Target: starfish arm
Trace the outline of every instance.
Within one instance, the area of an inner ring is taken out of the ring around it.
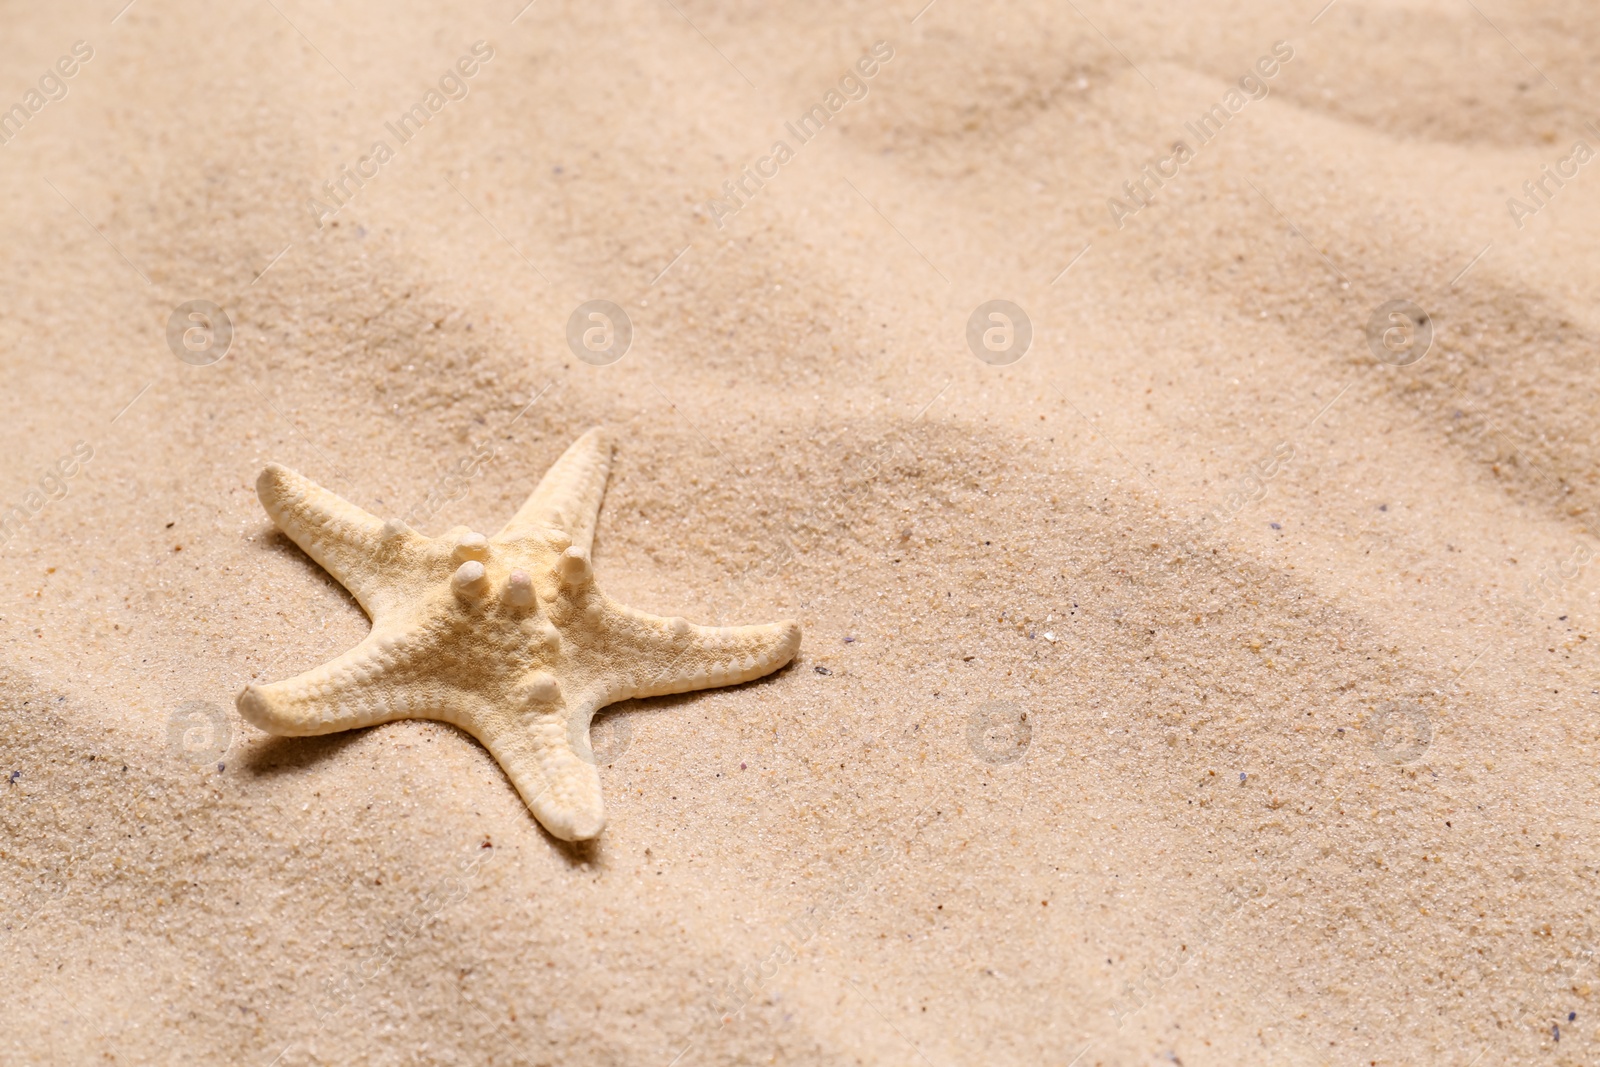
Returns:
[[[673,694],[705,688],[738,684],[767,675],[788,663],[800,648],[801,626],[793,621],[728,627],[698,626],[678,617],[664,618],[625,607],[607,599],[602,609],[599,643],[604,653],[605,703],[625,699]]]
[[[588,746],[588,725],[596,706],[587,700],[577,707],[535,715],[488,715],[464,726],[485,745],[505,772],[532,813],[545,829],[560,840],[579,841],[596,837],[604,827],[605,817],[599,773]]]
[[[384,557],[391,555],[403,543],[425,540],[400,522],[387,524],[302,475],[277,464],[269,464],[257,479],[257,493],[264,507],[279,528],[340,583],[355,597],[372,619],[388,602],[385,585],[379,577]]]
[[[611,462],[612,444],[602,428],[597,427],[588,431],[572,444],[549,470],[517,513],[494,539],[502,542],[529,535],[541,535],[551,529],[564,533],[586,556],[591,547]]]
[[[374,725],[400,719],[427,717],[460,724],[461,716],[454,712],[463,702],[454,687],[413,666],[414,658],[404,637],[376,631],[339,657],[298,676],[269,685],[247,685],[237,699],[237,708],[245,719],[266,732],[281,736],[313,736]]]

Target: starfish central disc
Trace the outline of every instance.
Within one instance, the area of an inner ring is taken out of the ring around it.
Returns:
[[[610,464],[611,446],[598,427],[569,446],[510,522],[492,538],[461,528],[431,539],[396,521],[385,522],[289,469],[270,464],[257,479],[258,495],[275,524],[354,595],[374,624],[369,636],[342,656],[293,679],[243,689],[237,704],[244,718],[269,733],[288,736],[318,735],[408,718],[436,719],[457,725],[477,738],[499,762],[535,817],[553,835],[566,841],[593,838],[604,827],[604,805],[587,732],[596,710],[615,701],[747,682],[785,666],[799,649],[800,627],[793,621],[734,627],[709,627],[638,612],[600,592],[589,555]]]

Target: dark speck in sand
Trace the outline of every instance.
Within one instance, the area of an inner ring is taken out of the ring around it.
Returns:
[[[824,675],[831,675],[833,672],[828,668],[821,665],[814,666],[814,670],[817,674]]]
[[[1281,525],[1276,522],[1272,522],[1268,524],[1272,529],[1277,530],[1281,530]]]
[[[220,761],[217,765],[217,770],[219,774],[225,771],[225,763]]]
[[[1244,772],[1240,772],[1239,777],[1240,784],[1244,784],[1247,778],[1247,774]]]
[[[842,639],[844,643],[852,643],[857,639],[853,636],[846,636]]]
[[[1378,506],[1378,510],[1385,512],[1387,511],[1387,504],[1383,504]]]
[[[21,773],[20,770],[13,770],[8,779],[9,783],[14,783]]]

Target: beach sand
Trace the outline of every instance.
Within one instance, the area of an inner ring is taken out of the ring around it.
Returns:
[[[463,1064],[1588,1064],[1600,1059],[1596,605],[1600,179],[1594,98],[1600,15],[1587,3],[1039,4],[562,3],[111,3],[10,7],[0,37],[0,103],[29,115],[0,151],[1,509],[21,508],[0,552],[1,1059],[8,1063]],[[603,588],[634,608],[716,624],[799,618],[805,638],[794,664],[754,684],[614,705],[596,727],[609,824],[597,842],[568,846],[542,831],[490,755],[457,728],[420,720],[307,740],[268,737],[238,717],[237,692],[323,664],[368,631],[356,601],[271,525],[252,488],[266,462],[283,462],[379,516],[495,531],[572,439],[602,424],[619,442],[593,559]],[[592,366],[567,345],[568,316],[590,299],[622,306],[634,336],[620,361]],[[1025,356],[997,366],[968,348],[967,320],[988,300],[1012,301],[1032,325]],[[167,324],[189,300],[221,306],[234,332],[225,353],[176,357]],[[1426,311],[1431,343],[1380,315],[1391,300]],[[829,121],[802,141],[789,127],[819,105]],[[390,130],[417,103],[428,123]]]

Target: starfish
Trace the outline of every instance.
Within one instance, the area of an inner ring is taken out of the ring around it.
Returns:
[[[236,701],[243,718],[269,733],[286,736],[320,735],[410,718],[443,720],[467,731],[493,754],[537,820],[556,838],[573,841],[596,837],[605,823],[604,806],[588,730],[595,710],[616,701],[743,683],[787,665],[798,650],[801,630],[796,621],[716,628],[647,614],[613,601],[596,587],[590,552],[613,451],[603,431],[595,427],[570,446],[507,525],[491,539],[460,526],[435,539],[424,536],[398,520],[382,520],[283,466],[268,465],[257,480],[257,494],[274,523],[352,594],[373,622],[371,633],[351,650],[320,667],[282,682],[246,686]]]

